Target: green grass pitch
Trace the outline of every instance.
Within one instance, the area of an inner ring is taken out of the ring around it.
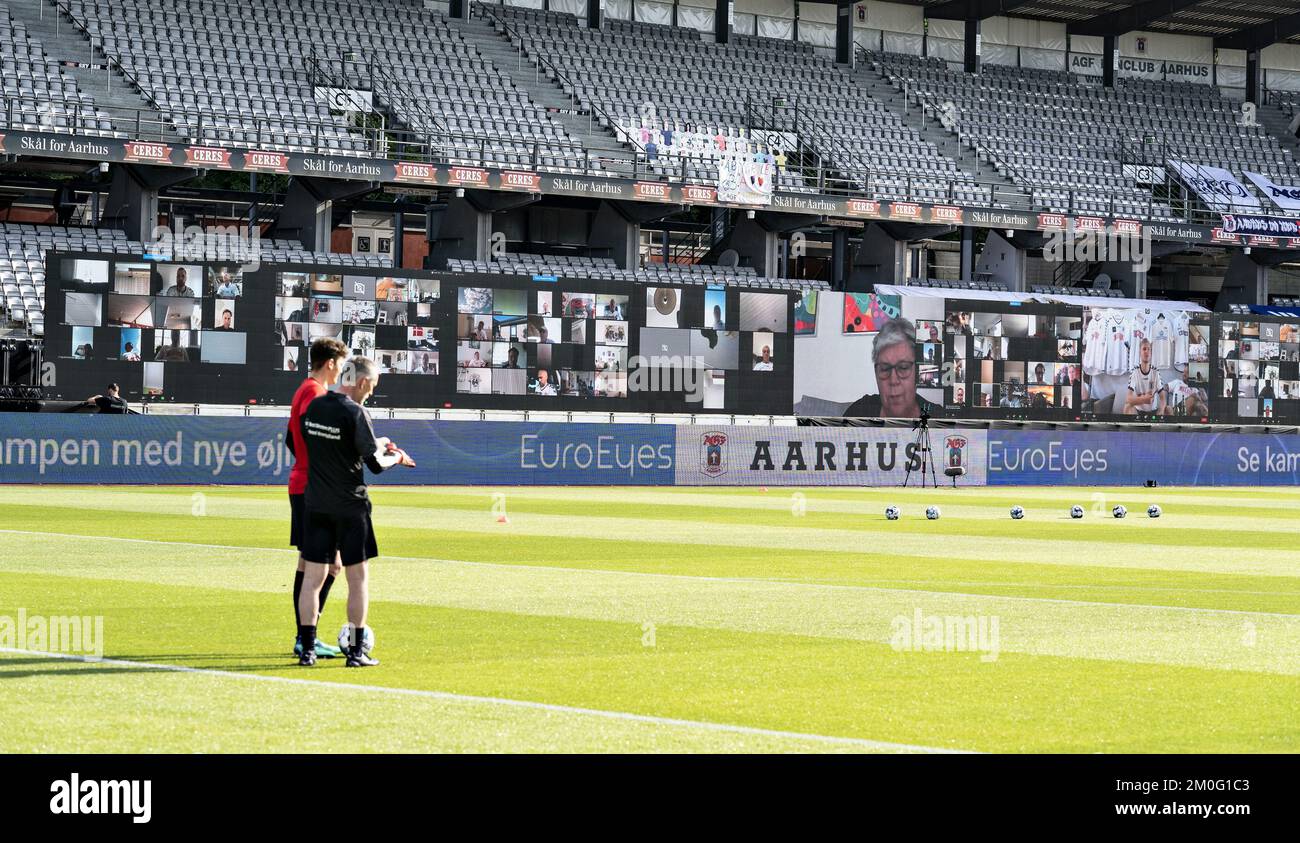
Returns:
[[[501,489],[381,489],[373,492],[381,557],[373,563],[371,616],[381,667],[348,671],[338,659],[304,670],[289,655],[294,633],[290,594],[295,556],[286,546],[288,505],[282,488],[0,487],[0,638],[0,712],[0,752],[548,751],[975,752],[1296,752],[1300,736],[1300,490],[1226,489]],[[20,610],[25,618],[103,617],[103,660],[45,653],[16,637]],[[321,635],[331,640],[344,620],[346,586],[340,581],[326,606]],[[966,638],[941,633],[982,626],[974,651]],[[887,523],[882,512],[890,502],[903,508],[903,520]],[[924,520],[928,503],[943,508],[940,521]],[[1089,510],[1082,521],[1067,517],[1074,502]],[[1026,507],[1024,521],[1007,516],[1014,503]],[[1130,510],[1123,521],[1109,515],[1118,502]],[[1146,518],[1149,503],[1163,506],[1163,518]]]

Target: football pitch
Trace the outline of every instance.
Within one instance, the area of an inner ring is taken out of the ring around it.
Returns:
[[[381,667],[347,670],[339,658],[301,669],[290,655],[294,634],[290,592],[296,554],[288,548],[288,505],[283,488],[0,487],[0,752],[1201,752],[1300,752],[1300,489],[883,489],[372,488],[381,557],[372,564],[371,615]],[[56,651],[33,635],[72,617],[102,619],[102,658]],[[339,580],[319,626],[330,641],[344,621],[346,584]],[[887,504],[902,507],[899,522],[883,518]],[[1019,503],[1027,516],[1014,522],[1007,511]],[[930,504],[942,508],[939,521],[923,517]],[[1086,507],[1084,519],[1069,518],[1072,503]],[[1110,517],[1115,504],[1127,506],[1127,519]],[[1163,506],[1162,518],[1147,518],[1150,503]]]

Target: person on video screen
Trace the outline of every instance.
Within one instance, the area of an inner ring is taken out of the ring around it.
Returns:
[[[241,294],[240,286],[231,278],[230,271],[226,268],[222,268],[218,277],[215,290],[215,294],[220,297],[227,298],[239,297]]]
[[[1152,365],[1152,344],[1150,339],[1144,337],[1139,344],[1140,361],[1138,367],[1133,370],[1130,379],[1123,413],[1131,415],[1139,413],[1163,413],[1166,405],[1165,389],[1158,370]]]
[[[170,297],[193,297],[197,295],[194,289],[188,286],[188,275],[187,270],[183,267],[178,267],[175,274],[175,280],[173,284],[162,291],[159,295]]]
[[[848,407],[843,415],[852,417],[918,418],[923,411],[930,413],[934,411],[933,406],[916,392],[917,374],[915,341],[916,327],[910,320],[899,317],[885,321],[875,336],[871,352],[879,394],[863,396]]]
[[[160,362],[189,362],[189,356],[187,348],[181,344],[180,332],[172,329],[169,333],[170,341],[160,349],[156,356],[156,360]]]

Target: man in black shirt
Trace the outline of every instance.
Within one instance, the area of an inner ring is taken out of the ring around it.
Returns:
[[[366,357],[355,357],[344,364],[337,392],[328,392],[311,402],[302,418],[301,428],[308,455],[308,476],[305,500],[307,515],[301,551],[305,564],[304,580],[299,603],[299,632],[303,647],[299,664],[315,665],[316,623],[319,611],[319,592],[336,554],[340,557],[348,583],[348,619],[352,634],[346,650],[348,668],[378,665],[365,651],[368,602],[368,560],[378,555],[363,468],[379,473],[395,465],[413,467],[415,462],[386,438],[376,439],[370,418],[362,406],[373,392],[379,376],[378,365]]]
[[[105,393],[101,395],[96,395],[86,400],[86,404],[93,404],[98,407],[98,414],[128,414],[128,406],[126,401],[120,397],[120,390],[118,384],[112,383],[108,387]]]

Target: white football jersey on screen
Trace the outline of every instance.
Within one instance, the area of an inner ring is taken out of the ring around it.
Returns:
[[[1113,310],[1108,312],[1106,323],[1107,336],[1106,345],[1105,372],[1116,376],[1126,374],[1132,370],[1127,342],[1128,338],[1128,328],[1126,315],[1123,311]]]
[[[1140,348],[1142,340],[1151,338],[1151,330],[1154,323],[1154,314],[1148,309],[1141,309],[1128,312],[1128,368],[1135,368],[1141,364]]]
[[[1181,371],[1185,371],[1189,360],[1189,314],[1184,311],[1177,314],[1174,318],[1175,339],[1174,358],[1174,367]]]
[[[1104,372],[1106,365],[1106,352],[1108,341],[1107,321],[1105,312],[1100,311],[1092,311],[1090,320],[1083,339],[1084,345],[1082,361],[1084,372],[1090,375],[1096,375]]]
[[[1169,369],[1174,367],[1174,326],[1170,318],[1165,314],[1159,314],[1149,330],[1149,334],[1152,344],[1152,365],[1160,369]]]

